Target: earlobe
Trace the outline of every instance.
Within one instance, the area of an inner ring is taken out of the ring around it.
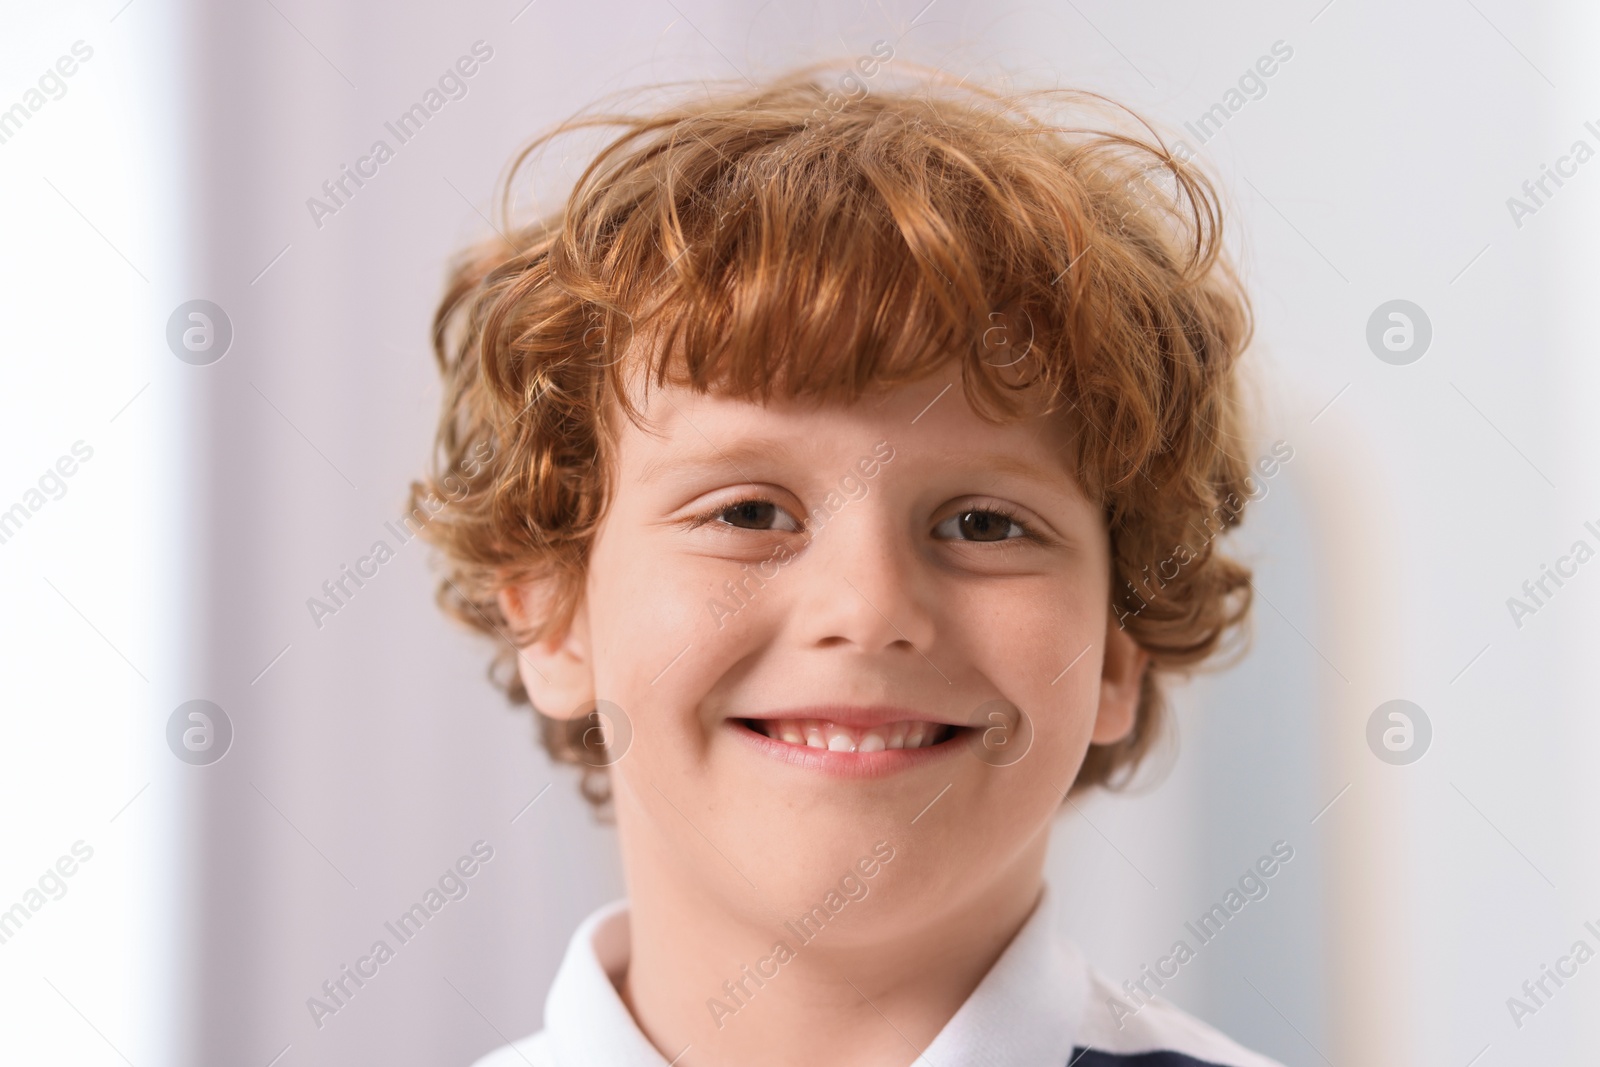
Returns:
[[[569,623],[559,632],[552,632],[518,648],[517,669],[532,704],[541,714],[558,719],[575,718],[587,710],[594,700],[594,682],[591,658],[586,603],[580,599]],[[536,628],[541,620],[536,605],[550,602],[537,583],[503,588],[497,596],[501,612],[511,625],[513,633],[523,633]]]
[[[1149,662],[1149,653],[1112,617],[1108,621],[1102,672],[1100,700],[1091,739],[1092,743],[1102,745],[1115,743],[1128,737],[1135,725],[1145,672]]]

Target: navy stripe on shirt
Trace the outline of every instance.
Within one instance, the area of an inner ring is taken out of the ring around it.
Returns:
[[[1207,1061],[1203,1061],[1181,1053],[1160,1050],[1137,1053],[1110,1053],[1092,1049],[1075,1048],[1068,1067],[1221,1067]]]

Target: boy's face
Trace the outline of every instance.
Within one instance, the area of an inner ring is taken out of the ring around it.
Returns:
[[[635,884],[667,875],[754,921],[780,921],[809,910],[882,841],[895,853],[865,884],[876,905],[852,905],[839,918],[875,914],[858,935],[896,923],[923,925],[1039,867],[1049,826],[1091,743],[1119,740],[1131,728],[1145,657],[1109,616],[1109,537],[1100,513],[1069,474],[1064,433],[1053,419],[991,425],[972,412],[954,371],[844,407],[752,403],[670,387],[650,391],[645,430],[624,420],[616,450],[614,492],[590,555],[584,600],[569,632],[525,649],[522,672],[536,707],[558,717],[598,698],[623,709],[632,731],[628,749],[611,768],[626,862]]]

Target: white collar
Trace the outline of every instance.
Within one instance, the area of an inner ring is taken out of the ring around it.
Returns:
[[[1056,939],[1053,899],[1047,888],[1027,921],[976,988],[917,1061],[918,1065],[990,1067],[1060,1067],[1072,1058],[1075,1010],[1063,1010],[1083,1003],[1089,993],[1087,973],[1079,957]],[[625,900],[604,906],[586,919],[574,934],[546,1001],[544,1042],[555,1063],[563,1067],[592,1063],[609,1067],[668,1067],[669,1061],[645,1038],[619,995],[615,982],[626,972],[630,949],[629,919]]]
[[[574,933],[545,1002],[545,1036],[556,1065],[594,1064],[609,1067],[666,1067],[667,1062],[642,1033],[622,999],[616,985],[625,973],[631,950],[629,916],[625,899],[604,906],[587,917]]]

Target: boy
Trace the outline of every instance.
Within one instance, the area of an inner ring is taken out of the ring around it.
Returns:
[[[585,796],[614,812],[629,894],[578,929],[546,1003],[545,1031],[484,1058],[482,1065],[989,1064],[1174,1067],[1269,1064],[1158,1000],[1136,1011],[1054,936],[1042,873],[1051,824],[1070,792],[1126,780],[1161,728],[1163,676],[1208,657],[1248,609],[1248,573],[1193,530],[1236,524],[1249,489],[1234,366],[1249,337],[1248,306],[1219,250],[1215,194],[1152,134],[1054,123],[1017,98],[934,83],[912,91],[831,92],[805,72],[639,117],[580,119],[556,131],[623,125],[578,181],[564,211],[464,260],[438,314],[435,339],[446,383],[438,470],[455,471],[469,455],[493,457],[427,528],[450,565],[440,598],[466,622],[503,640],[500,674],[513,699],[532,703],[552,757],[581,766]],[[1062,94],[1064,105],[1126,117],[1095,98]],[[1156,574],[1180,543],[1200,546]]]

